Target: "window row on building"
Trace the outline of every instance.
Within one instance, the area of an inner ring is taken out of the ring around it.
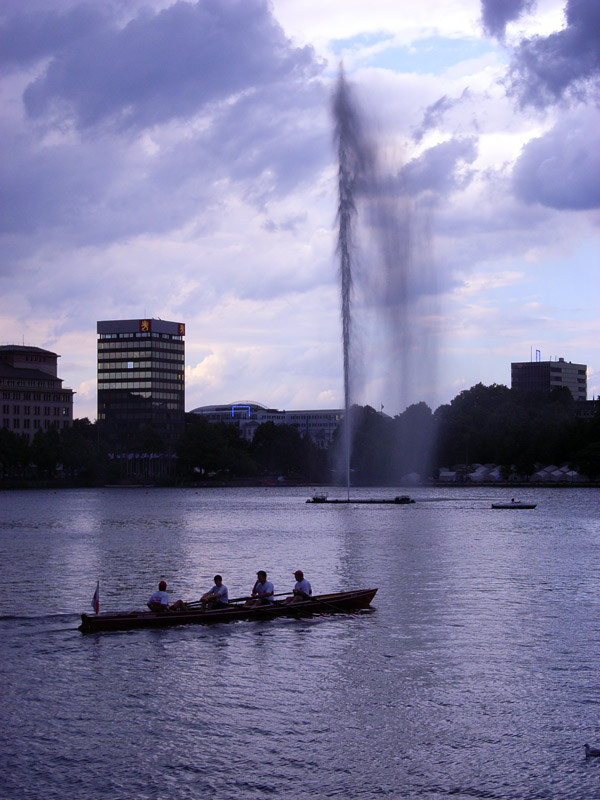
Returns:
[[[183,354],[161,353],[158,358],[152,359],[152,353],[148,351],[143,351],[144,355],[137,353],[128,351],[127,353],[111,353],[107,358],[106,354],[99,354],[98,359],[98,365],[100,369],[105,368],[119,368],[123,369],[142,368],[149,368],[158,363],[164,364],[165,368],[182,368],[184,361]],[[175,360],[176,366],[169,363]]]
[[[70,427],[72,423],[70,420],[54,420],[28,419],[10,418],[4,417],[2,421],[2,427],[19,433],[22,431],[26,433],[33,432],[40,430],[47,430],[51,428],[63,428]]]
[[[70,390],[64,390],[60,393],[49,393],[18,391],[6,391],[0,392],[0,398],[7,400],[12,400],[42,402],[59,402],[64,401],[68,406]]]
[[[145,349],[136,350],[126,349],[111,351],[98,351],[98,363],[119,359],[159,359],[164,361],[171,360],[182,362],[184,357],[182,350],[178,348],[177,351],[167,350],[156,350],[148,349],[148,345],[145,345]]]
[[[159,370],[154,369],[152,370],[132,370],[124,372],[122,371],[99,370],[98,377],[99,381],[114,380],[126,381],[146,379],[177,381],[183,384],[184,378],[184,374],[175,369],[171,371]]]
[[[2,381],[2,386],[7,387],[15,387],[21,388],[51,389],[56,387],[56,381],[46,380],[34,380],[30,379],[28,380],[16,378],[7,378]]]
[[[184,385],[183,381],[178,381],[136,380],[108,381],[98,380],[98,391],[112,390],[121,392],[125,390],[141,390],[148,391],[178,388],[182,393],[184,390]],[[135,393],[142,397],[143,392]]]
[[[120,349],[124,347],[152,347],[161,349],[183,345],[183,337],[174,335],[144,333],[112,334],[103,334],[101,339],[98,343],[98,349],[103,350]]]
[[[70,409],[67,405],[59,406],[33,406],[12,404],[3,404],[2,410],[5,415],[11,414],[14,416],[27,416],[31,415],[38,416],[42,416],[42,408],[44,416],[69,416]]]

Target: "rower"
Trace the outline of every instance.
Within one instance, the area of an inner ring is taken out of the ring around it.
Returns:
[[[152,594],[147,603],[148,608],[152,611],[157,612],[168,611],[168,600],[167,585],[165,581],[161,580],[158,586],[158,590]]]
[[[292,597],[286,598],[285,602],[287,603],[300,602],[306,600],[310,600],[312,596],[312,591],[311,584],[304,577],[303,570],[297,570],[293,573],[296,580]]]
[[[274,602],[274,588],[273,583],[267,580],[267,573],[263,570],[257,571],[257,579],[252,590],[251,596],[245,603],[246,606],[255,606],[268,605]]]
[[[201,597],[201,610],[205,610],[207,607],[213,609],[222,609],[228,607],[228,589],[222,582],[222,576],[218,574],[214,576],[214,586]]]

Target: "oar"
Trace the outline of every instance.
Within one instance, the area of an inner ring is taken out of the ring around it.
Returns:
[[[298,608],[294,606],[297,604],[291,603],[287,603],[280,601],[273,600],[271,605],[283,607],[288,611],[301,615],[306,613],[306,609]],[[270,604],[266,604],[257,607],[256,610],[262,610],[260,609],[268,610]],[[306,617],[302,617],[298,616],[299,619],[306,619]]]
[[[243,597],[233,598],[229,600],[229,604],[233,604],[239,602],[250,600],[254,600],[258,597],[244,596]],[[198,606],[202,604],[202,600],[195,601],[191,601],[185,604],[188,608],[192,608]],[[288,592],[284,592],[273,595],[276,596],[285,596],[291,594]]]

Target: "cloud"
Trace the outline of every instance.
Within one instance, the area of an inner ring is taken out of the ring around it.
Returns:
[[[413,195],[428,191],[443,196],[459,188],[464,188],[470,179],[470,172],[464,169],[464,165],[473,163],[477,155],[477,140],[473,137],[463,137],[449,140],[426,150],[423,154],[409,162],[403,169],[401,175],[408,192]]]
[[[566,115],[546,134],[527,143],[514,167],[513,182],[516,195],[526,203],[537,203],[550,208],[562,210],[586,210],[600,207],[600,114],[596,109],[580,109]]]
[[[545,37],[537,36],[522,40],[515,50],[510,67],[507,83],[509,94],[518,98],[522,106],[531,106],[543,108],[569,96],[580,100],[591,94],[598,96],[598,78],[600,74],[600,3],[596,0],[566,0],[566,27]]]
[[[376,0],[4,0],[0,14],[0,96],[4,112],[0,172],[2,341],[23,340],[62,353],[61,374],[78,392],[77,413],[94,417],[95,320],[153,315],[187,322],[188,407],[246,396],[283,407],[341,403],[341,345],[335,250],[336,161],[329,114],[329,86],[338,61],[336,40],[356,37],[359,68],[350,73],[376,145],[378,197],[367,192],[359,198],[360,235],[357,238],[356,325],[372,337],[364,339],[365,371],[373,375],[362,400],[396,410],[400,392],[382,395],[380,375],[400,375],[413,400],[434,400],[409,379],[394,348],[429,341],[436,319],[455,319],[461,325],[455,290],[465,280],[480,293],[494,287],[500,321],[507,304],[526,291],[547,310],[553,293],[563,302],[570,286],[559,283],[565,273],[591,288],[571,317],[575,330],[597,305],[594,295],[597,230],[589,210],[596,207],[598,116],[584,101],[569,107],[565,101],[540,114],[528,107],[517,108],[500,83],[512,51],[483,38],[472,7],[463,0],[424,0],[408,19],[402,4]],[[540,48],[560,26],[559,0],[541,0],[539,16],[520,17],[519,25]],[[511,27],[527,4],[496,7],[489,32]],[[503,380],[490,361],[472,360],[473,381]],[[472,326],[473,353],[486,338],[485,309]],[[464,374],[464,356],[441,365],[451,375]],[[592,363],[591,337],[580,352],[563,355]],[[592,89],[592,78],[570,85],[560,97],[572,100],[574,88]],[[510,274],[523,273],[523,284],[496,284]],[[385,42],[387,52],[376,54],[369,41]],[[513,355],[508,344],[501,362],[501,370]]]
[[[85,5],[56,10],[42,3],[30,15],[18,10],[4,22],[3,34],[11,46],[6,58],[26,68],[18,81],[5,70],[5,85],[12,94],[10,108],[15,109],[23,96],[26,117],[13,112],[5,131],[4,152],[11,152],[0,164],[0,182],[5,211],[0,230],[11,237],[12,253],[62,240],[76,246],[99,245],[146,234],[166,233],[194,222],[199,233],[218,226],[228,195],[234,193],[264,211],[269,200],[286,196],[300,183],[308,181],[329,162],[331,149],[323,85],[313,79],[322,68],[311,47],[296,48],[285,35],[263,0],[235,0],[225,3],[176,3],[161,11],[139,10],[134,2],[129,20],[123,21],[119,4]],[[38,77],[30,80],[30,62],[47,58],[35,67]]]
[[[420,142],[426,133],[440,125],[446,112],[454,108],[464,99],[469,96],[469,91],[467,87],[463,92],[459,99],[451,98],[445,95],[440,98],[434,103],[428,106],[425,110],[421,124],[415,132],[414,139],[416,142]]]
[[[100,24],[94,29],[90,20],[76,31],[64,24],[61,31],[68,37],[50,60],[43,74],[29,84],[24,94],[25,107],[30,117],[72,121],[82,129],[108,121],[120,129],[141,129],[176,118],[188,117],[214,104],[233,103],[258,87],[291,80],[305,80],[318,74],[321,68],[311,47],[294,47],[272,15],[266,0],[230,0],[226,3],[201,1],[196,3],[178,2],[157,13],[141,13],[122,27]],[[39,52],[56,45],[57,32],[47,21],[45,36],[40,34]]]
[[[279,223],[269,217],[263,225],[264,230],[273,233],[280,231],[287,231],[295,234],[297,232],[298,224],[306,222],[307,217],[305,213],[300,213],[298,214],[284,217]]]
[[[508,22],[516,20],[523,14],[531,10],[535,4],[535,0],[481,0],[482,10],[482,20],[484,29],[487,33],[500,39],[504,38],[506,26]]]
[[[7,14],[3,23],[0,27],[0,66],[15,67],[25,65],[44,57],[56,55],[57,51],[62,52],[75,43],[98,35],[99,30],[106,29],[108,22],[108,6],[101,4],[79,4],[62,12],[54,8],[40,7],[32,8],[33,3],[28,3],[13,10],[13,14]]]

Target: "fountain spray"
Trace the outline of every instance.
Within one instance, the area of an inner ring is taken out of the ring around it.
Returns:
[[[356,217],[355,192],[366,162],[366,153],[362,143],[362,137],[359,120],[351,101],[350,92],[341,67],[334,99],[333,108],[335,120],[335,139],[337,147],[338,163],[338,233],[337,248],[340,260],[341,302],[344,390],[344,423],[345,439],[344,443],[346,482],[349,499],[350,487],[351,428],[350,417],[352,394],[352,377],[350,359],[352,343],[352,291],[353,231]]]

